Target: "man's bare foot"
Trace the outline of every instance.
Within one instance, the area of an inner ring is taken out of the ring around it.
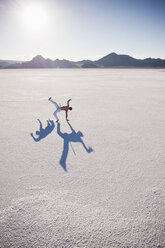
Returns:
[[[68,118],[67,121],[69,121]]]
[[[57,124],[59,120],[57,120],[56,122]]]
[[[51,100],[51,96],[50,98],[47,100]]]

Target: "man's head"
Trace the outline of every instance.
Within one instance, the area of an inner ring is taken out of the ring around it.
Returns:
[[[72,110],[72,107],[69,107],[69,110]]]

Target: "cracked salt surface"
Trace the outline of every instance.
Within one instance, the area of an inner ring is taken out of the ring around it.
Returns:
[[[92,69],[86,70],[66,69],[37,70],[0,70],[0,155],[0,247],[4,248],[9,247],[35,247],[88,247],[92,248],[103,247],[136,247],[161,248],[165,247],[165,208],[164,199],[165,178],[164,173],[165,155],[164,151],[165,143],[165,104],[165,70],[153,69],[114,69],[100,70]],[[71,97],[73,110],[68,113],[71,127],[66,123],[64,113],[59,113],[60,125],[55,124],[50,131],[48,126],[47,119],[55,121],[53,115],[54,107],[47,99],[51,96],[62,105]],[[42,122],[43,131],[48,130],[44,136],[36,143],[29,133],[35,134],[39,128],[38,119]],[[81,138],[87,149],[78,138],[79,130],[83,134]],[[63,153],[63,163],[59,164]],[[89,146],[92,150],[88,154]],[[64,163],[67,170],[64,170]]]

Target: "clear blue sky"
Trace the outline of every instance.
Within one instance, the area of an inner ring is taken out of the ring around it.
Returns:
[[[59,59],[79,60],[84,59],[97,59],[113,52],[120,54],[127,54],[137,58],[144,58],[148,57],[161,58],[165,58],[165,0],[0,0],[0,59],[10,59],[27,60],[39,54],[52,59],[60,58]],[[45,21],[43,26],[42,19],[42,15],[37,17],[38,11],[36,6],[36,11],[37,23],[29,15],[29,20],[23,19],[22,14],[27,12],[28,5],[33,4],[43,8]],[[36,29],[33,29],[33,22],[36,27]]]

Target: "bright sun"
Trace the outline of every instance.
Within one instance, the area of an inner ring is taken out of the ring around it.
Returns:
[[[33,5],[26,6],[22,11],[21,15],[24,26],[25,25],[31,30],[38,31],[36,30],[40,30],[46,26],[47,20],[47,16],[46,9],[43,9],[45,8],[39,5],[37,5],[31,4]]]

